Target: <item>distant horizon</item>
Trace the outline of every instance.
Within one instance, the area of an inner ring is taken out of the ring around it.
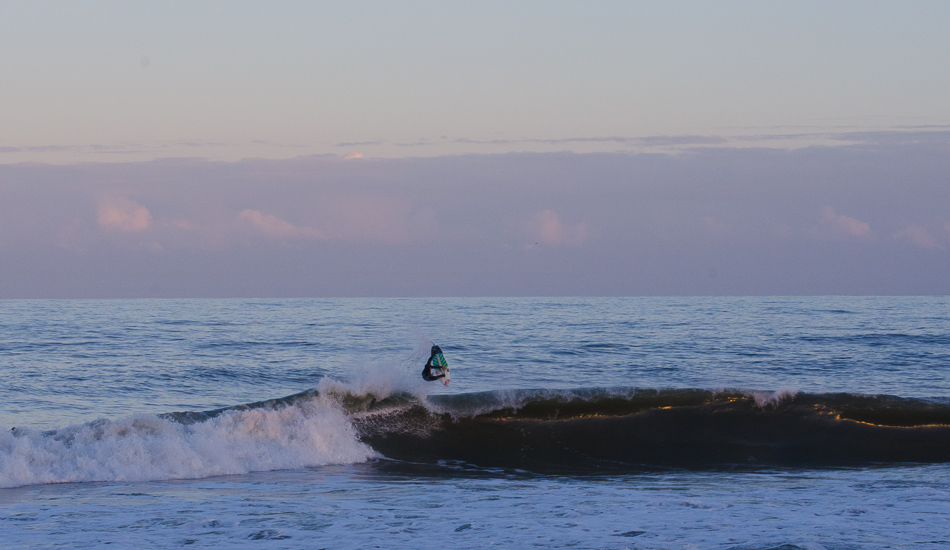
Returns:
[[[518,138],[481,141],[466,138],[442,139],[462,145],[454,151],[423,151],[407,148],[375,155],[370,152],[380,145],[380,141],[343,143],[337,144],[322,151],[294,154],[283,149],[246,155],[240,147],[222,155],[199,147],[191,151],[185,149],[169,155],[168,147],[141,148],[136,151],[123,151],[124,145],[109,147],[98,145],[0,146],[0,165],[21,165],[70,166],[92,164],[130,164],[191,161],[230,164],[284,161],[320,157],[348,160],[382,160],[415,159],[523,154],[653,154],[674,155],[702,150],[733,149],[755,149],[790,151],[816,147],[840,147],[890,139],[910,141],[916,136],[929,140],[950,133],[950,123],[918,125],[873,125],[840,127],[834,129],[815,127],[809,132],[799,128],[784,128],[782,132],[763,132],[757,128],[733,128],[720,133],[627,135],[549,138]]]
[[[857,295],[829,294],[827,295],[579,295],[493,296],[239,296],[217,297],[48,297],[37,298],[31,297],[0,298],[1,301],[148,301],[205,300],[216,300],[220,301],[235,300],[247,301],[268,300],[390,300],[491,299],[593,299],[602,298],[606,299],[621,298],[745,298],[867,298],[947,298],[950,294],[916,295]]]

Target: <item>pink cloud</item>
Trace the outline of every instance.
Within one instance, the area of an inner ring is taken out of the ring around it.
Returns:
[[[836,213],[832,207],[826,206],[821,211],[821,218],[823,227],[830,233],[837,236],[862,237],[869,235],[871,232],[870,225],[857,219]]]
[[[251,224],[263,234],[277,238],[292,238],[339,241],[357,243],[404,244],[438,233],[432,212],[426,209],[413,210],[411,202],[378,194],[341,194],[321,197],[315,201],[309,216],[319,221],[318,225],[295,225],[271,214],[251,209],[244,210],[237,216],[243,221]]]
[[[312,228],[296,226],[288,222],[269,214],[264,214],[256,210],[246,209],[237,216],[241,219],[250,222],[266,235],[278,238],[294,238],[325,239],[326,235],[322,232]]]
[[[98,209],[97,222],[100,228],[106,230],[113,230],[125,232],[138,232],[148,230],[152,221],[152,216],[147,208],[133,201],[123,198],[112,198],[101,202]]]
[[[351,151],[343,156],[344,161],[345,160],[357,159],[361,159],[363,158],[363,154],[353,151]]]
[[[936,239],[924,228],[919,226],[910,226],[892,235],[893,239],[907,241],[921,248],[928,249],[935,249],[940,246]]]
[[[561,245],[578,246],[587,241],[589,235],[588,224],[584,222],[572,225],[563,224],[554,210],[546,209],[536,214],[534,221],[535,234],[541,243],[554,246]]]

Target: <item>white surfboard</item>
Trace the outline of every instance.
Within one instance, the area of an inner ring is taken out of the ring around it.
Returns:
[[[433,370],[434,374],[437,375],[440,373],[445,375],[440,379],[444,386],[448,386],[450,382],[450,375],[448,367],[441,367]]]

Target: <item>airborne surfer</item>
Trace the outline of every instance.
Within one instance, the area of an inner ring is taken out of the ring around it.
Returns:
[[[427,381],[433,381],[442,379],[444,385],[448,385],[448,365],[443,355],[441,348],[437,345],[432,345],[430,355],[427,361],[422,372],[423,379]],[[433,375],[433,369],[437,372]]]

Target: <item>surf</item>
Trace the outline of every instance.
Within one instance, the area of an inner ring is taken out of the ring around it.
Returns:
[[[787,390],[771,391],[688,389],[598,388],[551,390],[502,390],[444,395],[426,393],[424,387],[395,380],[369,379],[348,383],[326,378],[315,388],[284,397],[211,410],[135,415],[115,420],[103,419],[47,432],[18,428],[0,433],[0,487],[53,483],[184,479],[380,460],[416,464],[464,463],[477,467],[577,474],[657,468],[780,467],[818,467],[907,462],[950,462],[950,404],[945,400],[840,393],[814,394]]]
[[[39,431],[17,428],[0,433],[0,488],[39,484],[105,481],[145,481],[200,478],[253,472],[361,462],[379,455],[359,439],[337,401],[315,392],[289,402],[235,407],[213,411],[157,415],[141,414],[115,420],[103,419],[50,431]]]

